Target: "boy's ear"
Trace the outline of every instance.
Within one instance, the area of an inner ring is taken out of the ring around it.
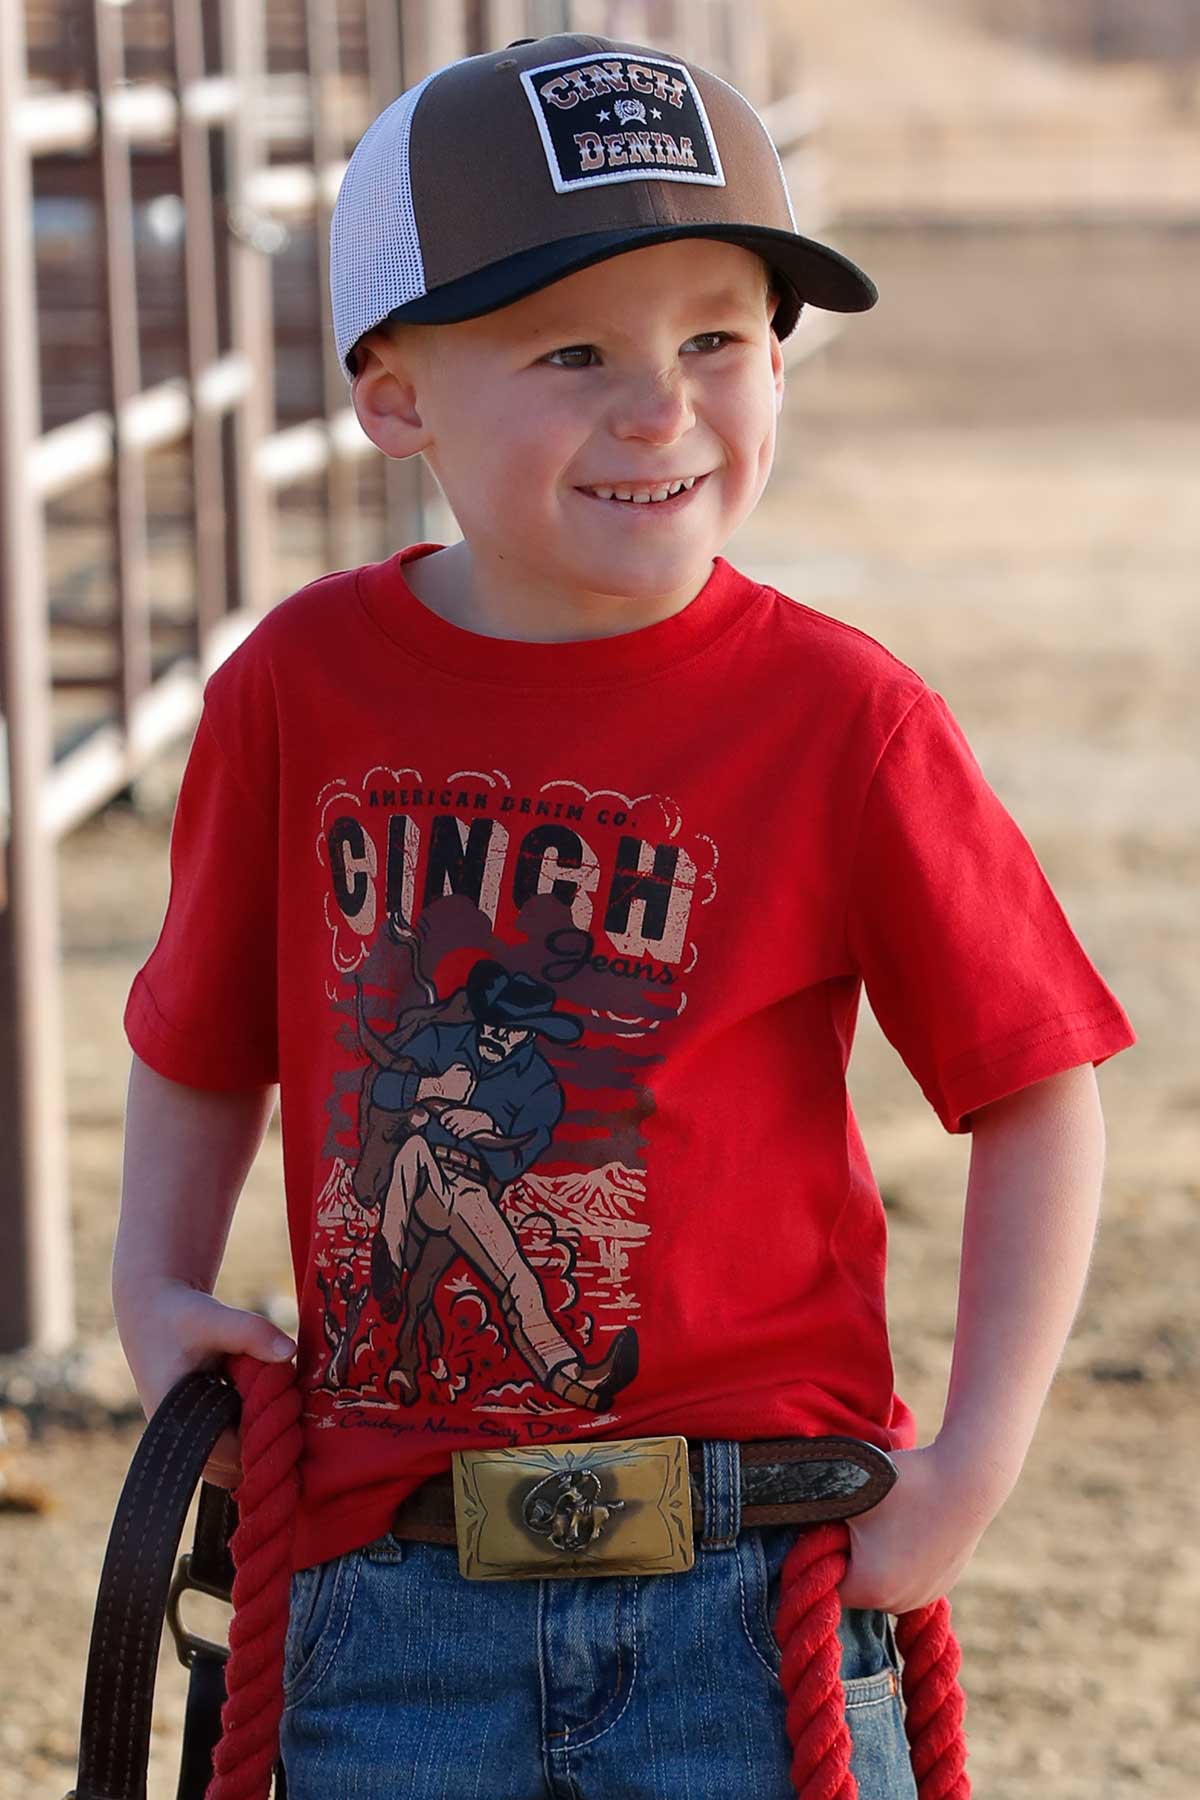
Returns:
[[[360,341],[355,350],[357,369],[351,386],[354,410],[365,433],[385,455],[399,460],[421,453],[431,438],[420,412],[413,367],[387,333],[373,332]]]
[[[776,411],[780,411],[783,403],[785,387],[785,361],[781,343],[773,325],[769,330],[771,362],[775,391]]]

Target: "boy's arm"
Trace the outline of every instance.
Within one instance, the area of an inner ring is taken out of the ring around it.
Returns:
[[[975,1117],[964,1229],[954,1354],[942,1429],[931,1446],[895,1455],[901,1478],[884,1502],[851,1524],[852,1559],[841,1589],[843,1604],[904,1613],[949,1591],[1018,1478],[1083,1290],[1096,1227],[1104,1156],[1104,1130],[1094,1072],[1090,1064],[1052,1077],[980,1110]]]
[[[112,1298],[118,1332],[147,1417],[179,1378],[232,1352],[248,1352],[264,1360],[284,1360],[294,1354],[295,1344],[262,1316],[229,1308],[212,1297],[237,1199],[263,1137],[274,1102],[274,1088],[222,1093],[188,1087],[164,1079],[135,1055],[128,1090],[122,1199],[113,1257]],[[231,1488],[240,1477],[237,1435],[229,1431],[216,1443],[205,1478]]]

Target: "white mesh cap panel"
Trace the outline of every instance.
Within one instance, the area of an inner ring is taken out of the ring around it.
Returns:
[[[347,354],[362,335],[379,324],[395,308],[426,293],[424,261],[413,208],[409,147],[413,114],[426,87],[443,71],[435,71],[402,95],[373,122],[356,147],[342,181],[331,222],[330,275],[333,322],[338,359],[345,373]]]

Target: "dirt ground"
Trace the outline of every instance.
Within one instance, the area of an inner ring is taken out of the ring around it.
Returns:
[[[1166,46],[1181,0],[1142,6],[1131,0],[1105,6],[1026,0],[999,6],[992,0],[870,0],[870,5],[823,5],[817,0],[770,0],[778,42],[791,47],[790,69],[777,57],[781,91],[803,78],[821,112],[831,200],[838,218],[987,219],[1085,216],[1188,221],[1195,211],[1200,62],[1181,53],[1126,61],[1072,56],[1052,30],[1038,31],[1037,19],[1144,13],[1144,43]]]
[[[730,552],[744,567],[878,636],[947,694],[992,781],[1029,834],[1080,935],[1131,1013],[1142,1042],[1101,1072],[1111,1139],[1106,1208],[1090,1288],[1020,1487],[985,1539],[953,1598],[968,1694],[974,1792],[988,1800],[1191,1800],[1200,1772],[1200,1542],[1195,1433],[1200,1367],[1194,1219],[1200,1190],[1200,967],[1196,901],[1200,818],[1195,697],[1200,668],[1196,583],[1200,528],[1194,493],[1200,434],[1194,319],[1200,315],[1200,241],[1185,234],[1097,231],[1077,236],[862,231],[844,245],[877,276],[886,302],[793,376],[779,461],[769,496]],[[71,1781],[91,1606],[109,1520],[137,1433],[121,1412],[106,1279],[115,1218],[125,1054],[120,1006],[164,907],[170,779],[160,774],[132,807],[115,807],[66,842],[61,856],[79,1325],[107,1394],[100,1429],[47,1428],[25,1456],[25,1476],[45,1488],[47,1510],[0,1516],[0,1800],[57,1800]],[[937,1430],[951,1346],[966,1142],[947,1138],[868,1018],[852,1068],[854,1098],[890,1212],[892,1324],[899,1384],[929,1438]],[[277,1303],[289,1285],[274,1134],[243,1199],[223,1276],[222,1295],[237,1304]],[[173,1795],[183,1675],[163,1657],[150,1800]]]

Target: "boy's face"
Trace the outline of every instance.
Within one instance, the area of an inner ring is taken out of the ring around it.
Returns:
[[[458,324],[371,333],[354,388],[360,419],[375,442],[392,456],[423,451],[442,485],[474,555],[503,560],[507,572],[570,592],[634,597],[670,593],[706,577],[710,562],[755,504],[770,473],[783,376],[764,263],[738,246],[696,238],[634,250],[581,271],[499,311]],[[658,494],[684,480],[693,485],[666,501],[616,497]]]

